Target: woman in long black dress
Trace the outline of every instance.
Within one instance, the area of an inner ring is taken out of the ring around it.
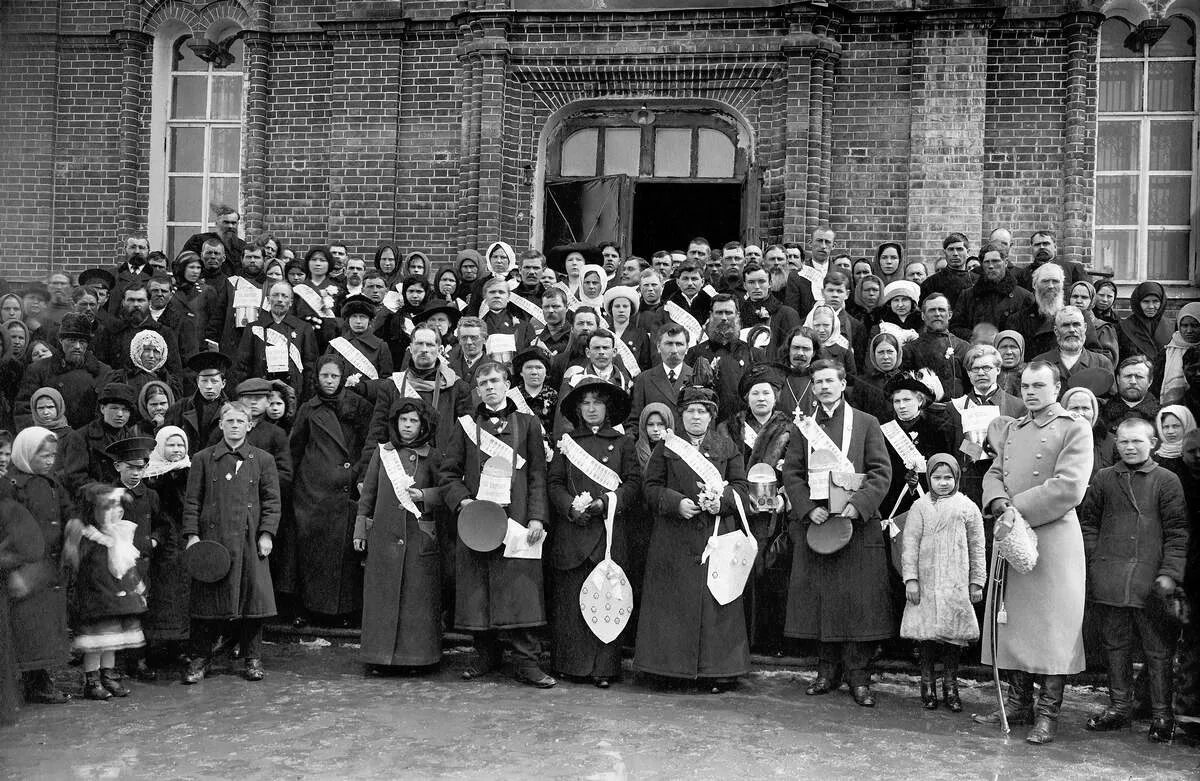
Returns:
[[[159,517],[152,519],[152,535],[156,543],[149,567],[148,613],[143,617],[143,627],[148,645],[146,661],[151,668],[163,668],[182,661],[190,634],[189,605],[191,578],[183,566],[182,555],[184,544],[182,532],[182,515],[191,463],[188,437],[182,428],[164,425],[155,435],[156,445],[150,455],[144,477],[159,497]]]

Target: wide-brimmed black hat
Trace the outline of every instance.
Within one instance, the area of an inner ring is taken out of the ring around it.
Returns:
[[[906,390],[926,396],[927,403],[934,401],[934,393],[930,388],[915,377],[906,373],[895,376],[886,383],[884,391],[885,396],[890,400],[891,396],[897,391]]]
[[[563,415],[575,426],[581,425],[578,410],[579,404],[587,392],[597,392],[606,397],[606,409],[610,426],[622,424],[628,418],[631,407],[631,400],[629,394],[619,387],[598,377],[584,374],[559,403],[559,408]]]
[[[204,350],[190,357],[186,363],[186,367],[197,373],[208,370],[216,370],[226,373],[232,365],[232,359],[226,354],[213,350]]]
[[[107,290],[111,291],[116,285],[116,279],[112,273],[102,268],[89,268],[81,272],[78,277],[77,282],[78,286],[89,286],[102,285]]]
[[[603,266],[603,256],[598,247],[586,243],[577,242],[558,246],[551,249],[546,255],[547,266],[559,273],[566,273],[565,258],[572,253],[577,252],[583,256],[585,264],[598,265]]]
[[[432,299],[427,301],[420,312],[416,314],[413,318],[414,325],[419,325],[426,322],[432,315],[441,313],[447,315],[450,321],[450,332],[452,333],[456,327],[458,322],[462,315],[461,311],[450,303],[440,299]]]
[[[536,360],[542,362],[547,370],[551,367],[552,359],[548,352],[539,347],[534,346],[530,346],[519,351],[514,355],[511,366],[511,375],[515,378],[520,377],[521,371],[525,363]]]
[[[103,388],[97,400],[100,405],[112,403],[125,405],[131,413],[137,411],[136,392],[131,385],[124,383],[107,383]]]

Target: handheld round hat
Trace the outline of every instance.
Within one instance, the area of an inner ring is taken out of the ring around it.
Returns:
[[[220,581],[229,573],[232,563],[232,558],[228,549],[220,543],[214,540],[201,540],[184,550],[183,563],[186,570],[195,579],[205,583],[214,583]]]
[[[828,555],[837,552],[847,545],[852,536],[853,528],[851,520],[844,516],[831,514],[825,522],[820,524],[810,523],[806,533],[806,541],[811,550],[819,554]]]
[[[579,426],[578,406],[586,392],[595,391],[607,395],[606,408],[610,425],[614,426],[622,423],[628,418],[631,408],[631,399],[628,393],[617,386],[598,377],[585,374],[560,401],[559,410],[574,425]]]
[[[503,543],[507,530],[507,516],[499,504],[485,500],[475,500],[466,506],[459,515],[457,524],[459,537],[468,548],[483,553],[494,551]]]

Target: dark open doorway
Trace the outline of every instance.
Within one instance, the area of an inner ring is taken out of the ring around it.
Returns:
[[[632,253],[648,260],[658,250],[686,249],[688,241],[697,235],[708,239],[714,248],[741,237],[742,185],[735,183],[656,183],[643,181],[637,183],[634,193],[631,244]]]

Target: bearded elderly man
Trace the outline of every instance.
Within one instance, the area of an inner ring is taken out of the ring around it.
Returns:
[[[995,623],[986,622],[983,637],[983,662],[1010,671],[1006,708],[1010,725],[1033,725],[1025,740],[1032,745],[1053,742],[1067,676],[1084,670],[1083,622],[1086,565],[1083,538],[1075,508],[1082,502],[1091,476],[1094,455],[1091,424],[1068,412],[1057,402],[1062,384],[1056,367],[1043,361],[1032,361],[1021,375],[1021,396],[1028,413],[1019,419],[999,418],[989,427],[988,437],[998,452],[984,478],[983,506],[995,519],[995,538],[998,543],[1013,530],[1015,509],[1037,534],[1038,564],[1027,574],[1008,566],[1002,594],[989,587],[986,616],[997,616]],[[999,724],[1000,712],[975,716],[978,723]],[[1035,704],[1034,680],[1041,684]]]
[[[1045,263],[1032,273],[1034,299],[1023,308],[1011,314],[1002,330],[1015,330],[1025,338],[1025,359],[1030,362],[1037,356],[1054,349],[1058,345],[1054,330],[1054,317],[1065,304],[1064,293],[1064,272],[1062,266],[1055,263]],[[1096,331],[1091,324],[1087,324],[1084,345],[1088,350],[1099,351],[1101,347]]]
[[[1073,376],[1085,370],[1095,369],[1108,373],[1111,385],[1113,370],[1112,362],[1102,354],[1086,349],[1084,345],[1084,335],[1087,325],[1087,321],[1082,311],[1075,306],[1065,306],[1055,314],[1053,328],[1056,339],[1056,348],[1034,357],[1034,361],[1042,361],[1054,365],[1063,379],[1068,380]]]
[[[65,400],[67,424],[73,429],[80,428],[93,419],[97,406],[98,393],[111,379],[112,369],[98,359],[89,349],[92,339],[91,323],[81,315],[69,314],[63,318],[58,335],[61,353],[36,361],[25,370],[16,396],[15,422],[19,429],[32,424],[31,395],[41,387],[58,388]]]
[[[936,401],[942,401],[962,395],[965,386],[963,360],[970,345],[950,332],[949,328],[953,313],[947,296],[942,293],[933,293],[926,296],[921,303],[921,314],[924,325],[918,338],[904,345],[904,368],[912,370],[927,368],[936,373],[943,387],[943,395]]]
[[[741,324],[736,300],[730,294],[719,294],[714,298],[709,319],[704,327],[709,340],[691,347],[684,361],[690,366],[697,369],[697,361],[703,357],[711,367],[716,388],[720,406],[715,420],[723,421],[740,408],[739,384],[743,374],[756,364],[765,362],[766,358],[764,351],[753,347],[740,338]]]

